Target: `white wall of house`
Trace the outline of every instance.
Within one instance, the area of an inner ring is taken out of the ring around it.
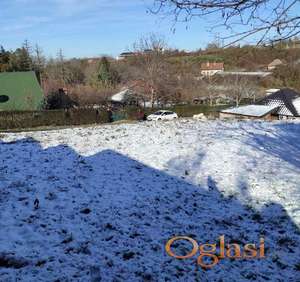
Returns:
[[[276,88],[272,89],[267,89],[266,91],[266,95],[270,95],[279,91],[281,90],[279,89],[274,89]]]
[[[299,114],[300,114],[300,98],[298,98],[294,100],[293,103],[294,106]]]
[[[212,76],[220,72],[222,72],[222,70],[202,70],[201,73],[202,75],[207,76]]]

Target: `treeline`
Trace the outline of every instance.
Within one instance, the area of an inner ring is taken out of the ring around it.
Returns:
[[[29,71],[33,70],[38,71],[40,70],[40,65],[42,64],[41,59],[45,60],[41,56],[39,45],[35,47],[34,52],[36,53],[35,57],[32,52],[32,47],[30,47],[28,41],[25,41],[23,45],[15,50],[11,51],[5,50],[3,46],[0,46],[0,71],[3,72],[25,71]]]
[[[47,108],[51,108],[52,103],[56,108],[60,103],[67,104],[75,104],[82,106],[104,103],[112,94],[116,93],[124,88],[130,89],[137,100],[152,103],[150,104],[171,102],[176,103],[180,100],[180,84],[177,70],[167,61],[167,57],[164,53],[165,42],[160,38],[152,35],[147,38],[142,38],[133,47],[137,55],[127,60],[119,61],[108,57],[85,59],[66,59],[61,49],[55,58],[45,58],[40,47],[36,46],[32,47],[26,40],[21,47],[13,51],[7,51],[2,47],[0,63],[1,71],[27,71],[32,70],[37,72],[41,79],[41,83],[48,102]],[[146,54],[144,50],[151,50]],[[61,89],[65,89],[64,93]]]
[[[14,50],[6,50],[2,45],[0,48],[0,72],[35,71],[42,85],[45,95],[45,108],[62,107],[69,105],[83,105],[98,104],[104,102],[108,96],[115,92],[120,81],[120,77],[117,71],[111,65],[111,59],[105,57],[91,62],[86,59],[66,59],[62,50],[59,50],[55,58],[45,58],[42,48],[37,45],[31,46],[29,42],[25,41],[22,46]]]
[[[0,71],[35,71],[39,76],[46,98],[46,108],[52,108],[63,107],[67,105],[73,105],[84,106],[105,103],[110,96],[125,88],[130,90],[137,100],[153,104],[165,104],[190,103],[198,101],[212,105],[221,99],[238,104],[245,98],[254,100],[264,93],[264,89],[271,88],[291,87],[300,91],[300,49],[295,44],[269,47],[240,46],[225,48],[221,48],[214,44],[210,44],[206,49],[190,53],[177,50],[171,50],[163,39],[153,34],[137,41],[132,48],[135,55],[127,59],[119,60],[107,57],[86,59],[66,59],[61,49],[55,58],[46,58],[38,45],[32,47],[27,40],[16,50],[7,50],[3,47],[0,48]],[[273,75],[263,79],[258,79],[238,77],[224,77],[216,76],[208,78],[201,76],[200,66],[202,62],[209,61],[213,62],[220,61],[225,62],[225,70],[244,70],[248,71],[265,70],[268,64],[277,57],[284,62],[284,66],[279,67],[274,71]]]

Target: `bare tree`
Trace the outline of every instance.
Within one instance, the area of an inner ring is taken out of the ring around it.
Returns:
[[[149,36],[140,38],[140,40],[134,44],[135,58],[135,65],[138,67],[139,71],[137,78],[139,81],[139,86],[144,85],[143,92],[145,99],[151,102],[152,108],[155,103],[163,98],[167,98],[167,86],[170,85],[171,78],[172,76],[169,71],[170,69],[165,57],[164,52],[166,44],[163,38],[154,34],[150,34]]]
[[[217,77],[215,76],[211,76],[203,80],[204,85],[206,93],[206,97],[207,97],[209,101],[209,105],[212,106],[213,106],[214,101],[219,94],[217,87],[218,86],[216,82],[217,82]]]
[[[34,50],[33,63],[35,71],[38,73],[40,80],[40,82],[43,86],[44,78],[44,73],[46,62],[46,58],[44,57],[42,49],[40,48],[38,44],[36,44]]]
[[[226,82],[229,96],[230,96],[235,99],[236,106],[239,106],[242,100],[245,99],[251,99],[255,102],[257,95],[259,92],[259,90],[256,84],[251,81],[247,78],[236,75],[235,77],[229,78]]]
[[[300,33],[300,0],[275,0],[271,1],[265,0],[178,0],[154,0],[154,5],[151,11],[155,13],[161,13],[174,16],[176,21],[182,21],[187,22],[196,17],[208,18],[213,16],[221,18],[221,25],[214,26],[214,28],[225,26],[229,33],[221,38],[227,42],[227,45],[233,44],[249,37],[253,37],[258,44],[266,44],[288,39],[293,37]]]
[[[67,78],[67,73],[65,65],[65,59],[62,48],[61,50],[60,48],[57,54],[57,64],[60,77],[61,80],[64,85],[66,84]]]
[[[44,69],[46,61],[45,57],[44,57],[42,48],[37,44],[36,43],[34,50],[34,62],[37,68],[41,71],[43,69]]]

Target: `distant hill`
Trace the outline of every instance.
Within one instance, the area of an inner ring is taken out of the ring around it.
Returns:
[[[265,47],[247,46],[242,47],[231,47],[222,49],[222,48],[201,51],[189,53],[172,54],[169,59],[172,63],[176,64],[176,63],[188,65],[196,65],[206,61],[212,61],[219,62],[221,61],[225,63],[225,70],[241,70],[250,71],[261,70],[265,68],[270,63],[275,59],[279,59],[284,61],[288,63],[288,64],[300,60],[300,48],[290,48],[290,49],[274,47]]]

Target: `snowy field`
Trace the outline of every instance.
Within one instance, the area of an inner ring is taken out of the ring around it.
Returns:
[[[300,123],[236,122],[179,120],[167,122],[112,125],[41,132],[10,134],[0,134],[0,206],[1,210],[0,231],[0,281],[204,281],[300,281]],[[228,241],[242,244],[257,243],[262,235],[266,240],[266,259],[221,260],[213,269],[205,270],[198,266],[195,258],[178,260],[167,255],[165,251],[165,243],[175,235],[187,235],[202,243],[215,243],[223,233]]]

